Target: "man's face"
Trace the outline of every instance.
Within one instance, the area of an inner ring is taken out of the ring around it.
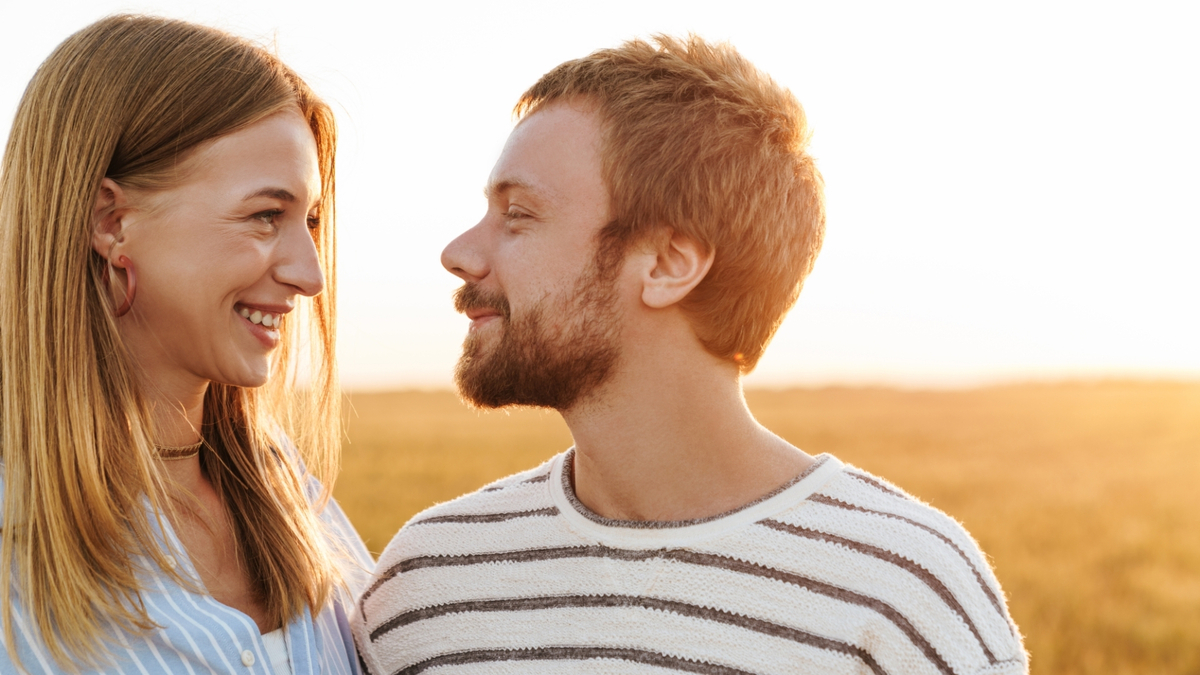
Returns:
[[[444,267],[467,282],[455,295],[455,307],[472,319],[455,378],[464,397],[478,406],[532,405],[566,410],[606,379],[618,357],[619,322],[615,305],[614,282],[621,260],[596,254],[597,233],[609,220],[609,198],[601,174],[600,150],[601,134],[598,117],[584,105],[559,102],[529,116],[512,132],[485,188],[489,208],[482,221],[449,244],[441,256]]]

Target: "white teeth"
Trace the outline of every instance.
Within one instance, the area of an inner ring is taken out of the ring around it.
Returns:
[[[282,322],[282,315],[278,314],[266,313],[260,310],[251,310],[245,306],[236,311],[240,316],[257,325],[260,325],[266,328],[273,328],[278,329]]]

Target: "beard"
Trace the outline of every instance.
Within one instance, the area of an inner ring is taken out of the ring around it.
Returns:
[[[469,282],[454,292],[455,307],[460,313],[472,308],[488,308],[499,312],[502,332],[492,349],[485,349],[485,338],[472,331],[464,341],[463,354],[456,367],[455,380],[461,396],[469,403],[482,408],[500,408],[508,406],[544,407],[562,411],[570,409],[607,380],[619,357],[618,337],[620,330],[613,289],[616,266],[598,257],[580,277],[569,297],[551,306],[546,298],[515,319],[506,297],[499,293],[488,293]],[[552,316],[561,319],[555,326]]]

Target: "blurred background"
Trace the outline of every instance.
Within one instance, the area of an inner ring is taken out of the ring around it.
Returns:
[[[375,552],[413,512],[535,463],[568,446],[571,438],[556,415],[535,411],[484,415],[466,410],[448,389],[466,322],[450,308],[456,280],[439,266],[440,250],[484,212],[481,188],[512,126],[511,106],[522,91],[559,62],[638,36],[688,33],[730,42],[802,101],[813,130],[813,152],[826,179],[829,214],[827,243],[803,294],[748,384],[750,405],[767,426],[812,453],[829,452],[885,476],[963,521],[992,556],[1038,673],[1200,673],[1200,375],[1200,199],[1200,7],[1194,3],[707,2],[318,3],[305,0],[53,1],[0,8],[0,134],[4,134],[27,80],[59,41],[100,16],[123,11],[155,13],[205,23],[260,41],[276,51],[336,108],[341,132],[338,160],[340,365],[350,401],[344,471],[336,492]]]

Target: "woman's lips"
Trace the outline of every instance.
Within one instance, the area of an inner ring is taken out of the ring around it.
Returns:
[[[256,325],[261,325],[266,328],[276,328],[281,324],[283,313],[265,311],[249,307],[245,305],[235,308],[239,315]]]
[[[235,313],[244,321],[248,329],[265,348],[272,349],[277,346],[280,340],[280,333],[279,328],[283,319],[284,312],[238,304],[234,308]]]

